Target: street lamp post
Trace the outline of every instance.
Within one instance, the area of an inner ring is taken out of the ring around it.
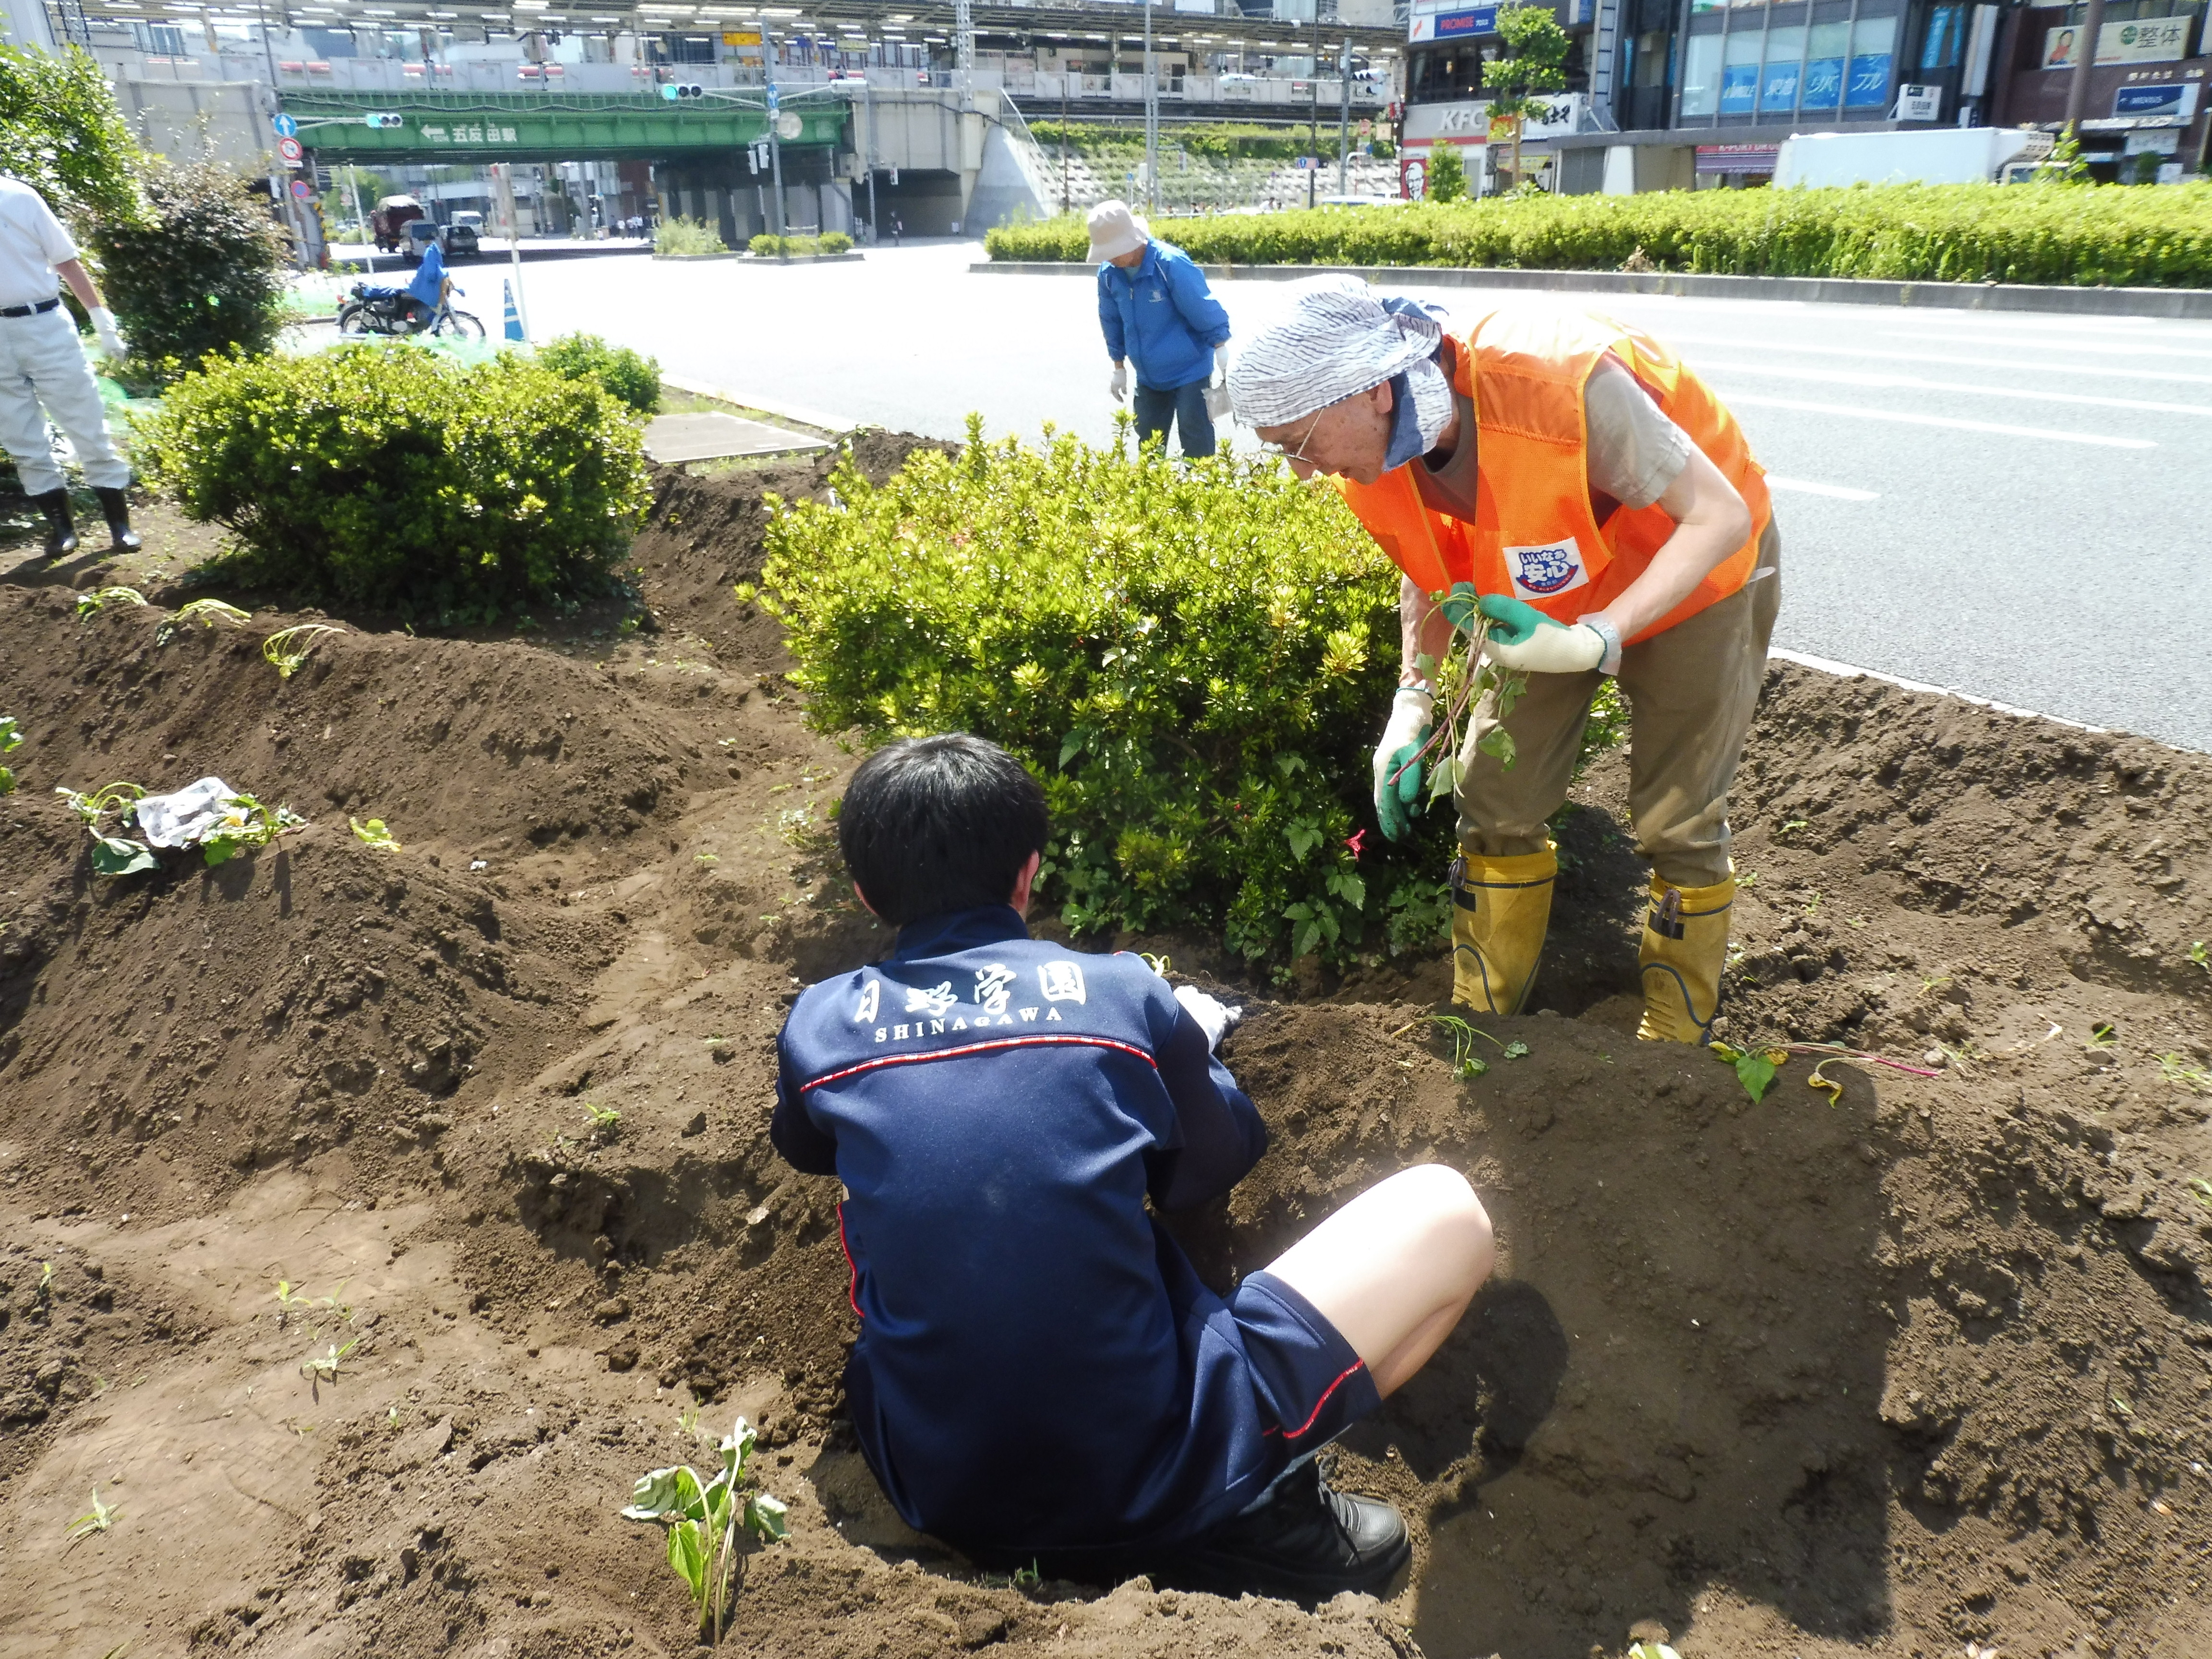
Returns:
[[[771,162],[773,197],[772,233],[778,240],[780,253],[785,232],[785,208],[781,167],[779,123],[780,115],[779,95],[774,75],[776,49],[771,29],[763,22],[763,65],[767,120]]]
[[[1144,79],[1145,144],[1147,204],[1149,211],[1155,214],[1158,211],[1157,184],[1158,170],[1158,117],[1157,80],[1153,49],[1152,0],[1145,0],[1144,16],[1145,42],[1143,67]]]
[[[1352,44],[1348,37],[1343,41],[1340,58],[1340,125],[1339,195],[1348,194],[1348,143],[1351,101],[1350,82]]]
[[[1316,205],[1318,166],[1318,41],[1319,0],[1310,0],[1314,6],[1310,46],[1310,85],[1309,210]]]

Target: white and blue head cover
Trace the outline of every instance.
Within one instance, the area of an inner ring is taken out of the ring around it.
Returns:
[[[1285,313],[1252,337],[1232,363],[1227,382],[1237,418],[1255,428],[1287,425],[1338,402],[1389,381],[1395,393],[1389,465],[1395,467],[1434,447],[1450,416],[1452,392],[1436,360],[1442,343],[1441,312],[1404,299],[1381,299],[1354,277],[1332,275],[1294,284]]]

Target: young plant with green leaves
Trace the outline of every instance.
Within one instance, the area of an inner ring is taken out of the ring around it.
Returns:
[[[94,843],[90,860],[95,873],[117,878],[152,869],[157,865],[151,849],[143,842],[109,832],[112,829],[120,829],[135,811],[137,801],[147,793],[143,787],[126,781],[117,781],[90,795],[58,786],[54,793],[62,797],[64,804],[86,826]]]
[[[377,850],[397,852],[402,850],[402,846],[381,818],[370,818],[364,822],[349,817],[349,824],[356,838],[364,844]]]
[[[1436,142],[1431,147],[1425,175],[1425,200],[1441,204],[1464,200],[1468,195],[1468,183],[1460,146],[1453,143]]]
[[[0,757],[10,753],[22,744],[18,719],[12,716],[0,716]],[[18,782],[15,771],[4,765],[0,765],[0,796],[10,793],[15,790]]]
[[[224,864],[242,850],[267,845],[284,832],[304,826],[307,821],[284,805],[270,809],[249,794],[240,793],[228,798],[222,804],[222,811],[215,824],[204,833],[199,842],[204,864],[210,868]]]
[[[281,678],[289,679],[304,663],[321,638],[343,631],[331,624],[310,623],[296,625],[271,634],[264,640],[262,652],[265,660],[276,668]]]
[[[103,609],[113,605],[127,605],[143,607],[149,603],[141,592],[129,586],[112,586],[89,591],[77,595],[76,610],[80,621],[86,620]]]
[[[667,1563],[684,1580],[698,1612],[702,1642],[718,1645],[726,1627],[738,1559],[745,1534],[766,1542],[787,1536],[787,1506],[757,1489],[750,1462],[758,1437],[741,1416],[731,1434],[719,1443],[719,1469],[707,1480],[686,1464],[653,1470],[636,1480],[630,1504],[620,1511],[625,1518],[660,1525],[665,1532]]]
[[[92,1491],[91,1510],[72,1521],[66,1535],[67,1543],[74,1544],[94,1534],[110,1530],[121,1511],[121,1505],[104,1503],[95,1487]]]

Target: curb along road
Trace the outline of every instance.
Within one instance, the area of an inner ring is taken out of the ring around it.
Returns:
[[[2020,311],[2064,315],[2117,315],[2185,319],[2212,319],[2212,289],[2075,287],[2018,284],[1905,282],[1863,279],[1420,266],[1366,267],[1313,264],[1204,265],[1207,276],[1218,279],[1295,281],[1318,275],[1346,274],[1373,283],[1432,286],[1591,292],[1990,311]],[[984,261],[969,264],[970,274],[1090,275],[1093,267],[1075,262]]]

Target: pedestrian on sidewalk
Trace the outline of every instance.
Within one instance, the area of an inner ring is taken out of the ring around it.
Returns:
[[[46,428],[49,415],[67,435],[105,514],[114,550],[136,550],[142,542],[131,526],[125,490],[131,475],[108,433],[104,404],[58,288],[64,280],[88,313],[102,347],[112,358],[126,353],[113,317],[70,238],[34,188],[0,174],[0,445],[14,460],[23,489],[47,520],[44,556],[59,559],[76,550],[77,540],[64,476],[54,460]]]
[[[1547,307],[1501,308],[1455,329],[1415,301],[1378,298],[1353,279],[1327,276],[1300,284],[1282,319],[1253,337],[1239,356],[1231,389],[1237,410],[1302,477],[1326,473],[1402,575],[1401,685],[1372,765],[1378,823],[1389,839],[1410,835],[1432,731],[1435,665],[1445,661],[1454,633],[1488,626],[1484,654],[1527,687],[1505,712],[1495,690],[1477,700],[1455,773],[1461,855],[1452,867],[1455,1001],[1499,1015],[1522,1012],[1540,957],[1559,860],[1547,826],[1571,786],[1589,706],[1607,677],[1615,677],[1633,712],[1629,800],[1639,852],[1654,869],[1642,945],[1643,1038],[1702,1043],[1716,1016],[1734,894],[1727,797],[1761,684],[1779,596],[1779,543],[1764,474],[1739,423],[1716,394],[1661,343],[1598,314]],[[1510,738],[1510,765],[1480,741],[1500,727]]]
[[[1130,362],[1137,369],[1133,410],[1139,441],[1164,438],[1171,422],[1176,427],[1185,457],[1211,457],[1216,450],[1213,419],[1228,410],[1225,384],[1231,327],[1226,312],[1212,294],[1205,276],[1181,249],[1151,237],[1148,224],[1121,201],[1109,198],[1095,206],[1089,214],[1090,260],[1097,265],[1098,314],[1113,367],[1109,392],[1118,403],[1128,393]]]

